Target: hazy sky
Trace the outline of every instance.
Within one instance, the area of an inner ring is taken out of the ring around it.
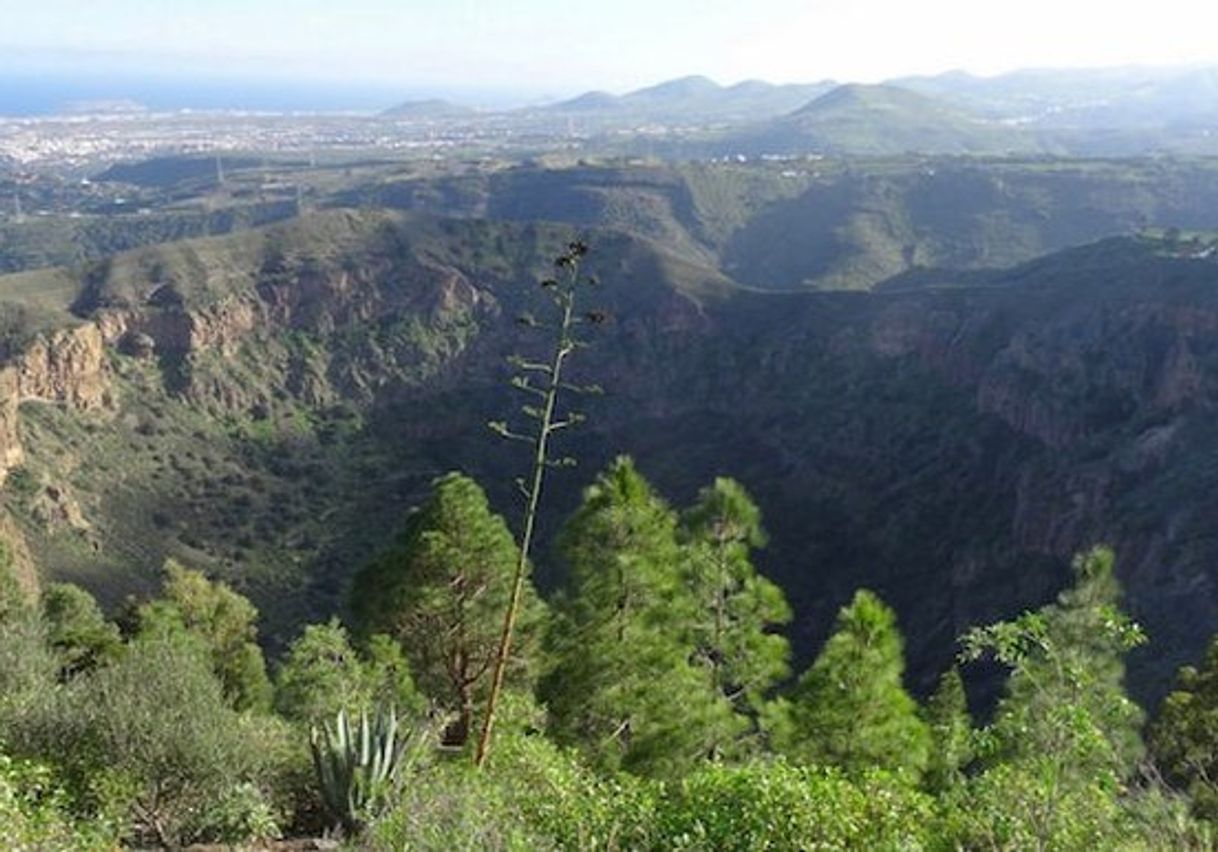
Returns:
[[[725,83],[756,77],[778,82],[835,79],[869,81],[912,73],[931,73],[959,67],[984,75],[1020,67],[1176,64],[1218,61],[1218,1],[1205,0],[791,0],[295,0],[0,0],[0,68],[51,72],[81,70],[281,76],[394,84],[417,90],[495,89],[561,95],[592,88],[622,90],[685,74],[702,73]]]

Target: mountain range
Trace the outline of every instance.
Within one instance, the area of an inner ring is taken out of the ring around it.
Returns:
[[[619,95],[597,90],[546,106],[498,113],[501,119],[523,121],[573,131],[621,153],[645,153],[676,159],[728,156],[854,155],[1035,153],[1043,155],[1128,156],[1150,153],[1213,154],[1218,120],[1218,70],[1210,68],[1019,71],[988,78],[955,71],[931,77],[907,77],[876,84],[822,82],[779,85],[753,79],[725,87],[703,76],[683,77]],[[650,127],[686,130],[668,141],[647,135],[622,142],[622,134]]]
[[[748,80],[729,86],[722,86],[703,76],[687,76],[617,96],[601,91],[587,92],[577,97],[550,105],[544,109],[556,113],[587,114],[591,112],[603,112],[638,120],[759,120],[792,111],[832,89],[835,84],[831,81],[808,84],[773,84],[758,80]]]

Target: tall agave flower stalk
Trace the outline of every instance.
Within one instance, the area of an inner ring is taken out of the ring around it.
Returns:
[[[568,244],[567,250],[555,259],[556,276],[539,282],[553,302],[556,320],[549,324],[540,322],[529,313],[517,318],[520,325],[553,333],[553,342],[548,360],[537,361],[514,355],[509,361],[517,371],[511,381],[512,387],[535,399],[534,403],[523,405],[520,411],[536,425],[523,431],[515,431],[504,421],[491,421],[490,428],[502,437],[530,444],[533,450],[533,462],[530,477],[517,479],[517,484],[525,502],[522,534],[509,604],[506,609],[485,712],[475,755],[475,764],[481,768],[489,754],[496,710],[509,660],[545,472],[550,468],[574,466],[575,460],[569,457],[551,457],[549,442],[554,433],[582,422],[585,415],[575,411],[558,414],[558,401],[561,394],[598,394],[603,391],[597,385],[579,386],[564,379],[564,367],[569,356],[587,344],[576,333],[581,325],[599,325],[607,316],[601,311],[578,312],[576,295],[583,286],[597,284],[596,277],[581,275],[581,263],[589,248],[584,242],[577,240]]]

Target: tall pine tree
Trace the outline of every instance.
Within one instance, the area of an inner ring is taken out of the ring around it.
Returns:
[[[705,669],[694,662],[689,627],[698,616],[698,603],[685,583],[684,549],[678,544],[675,514],[652,490],[628,457],[615,460],[586,491],[583,504],[563,530],[560,545],[570,572],[570,590],[560,602],[549,638],[554,664],[542,682],[540,693],[550,712],[552,733],[562,743],[577,746],[601,767],[659,776],[674,776],[711,753],[717,733],[732,725],[732,710],[726,699],[714,689]]]
[[[926,767],[930,742],[929,730],[918,714],[917,704],[903,687],[903,642],[893,613],[873,592],[863,589],[838,614],[836,628],[810,669],[800,678],[789,705],[790,724],[779,739],[779,748],[797,762],[840,767],[850,772],[875,767],[904,770],[917,775]]]
[[[741,716],[735,728],[753,727],[767,691],[788,675],[790,647],[786,638],[772,629],[790,621],[792,613],[784,594],[775,584],[758,574],[751,560],[751,551],[766,544],[760,511],[744,487],[733,479],[720,477],[700,492],[698,502],[682,517],[681,532],[687,551],[685,559],[687,581],[699,609],[689,625],[697,661],[707,669],[714,689],[724,695]],[[714,745],[719,754],[735,746],[733,731],[724,731],[722,741]]]
[[[352,608],[362,637],[385,632],[400,642],[420,690],[456,717],[444,735],[451,746],[464,745],[473,729],[476,703],[485,696],[499,641],[502,617],[512,592],[512,578],[517,556],[517,548],[503,518],[491,512],[485,494],[474,480],[453,472],[437,480],[431,497],[421,509],[411,514],[397,542],[367,565],[356,578],[352,593]],[[525,582],[519,635],[508,672],[510,683],[529,683],[533,677],[542,605],[530,583]]]

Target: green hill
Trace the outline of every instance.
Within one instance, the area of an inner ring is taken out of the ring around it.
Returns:
[[[1007,267],[1050,252],[1110,236],[1134,234],[1147,227],[1208,228],[1218,217],[1218,164],[1209,160],[1059,160],[1035,158],[906,157],[877,159],[797,159],[780,162],[578,166],[556,169],[522,166],[479,175],[377,181],[338,195],[339,200],[463,217],[485,216],[516,221],[542,220],[624,230],[651,239],[698,263],[717,267],[745,285],[770,290],[813,289],[866,289],[915,267],[942,267],[960,269]]]
[[[949,103],[894,86],[849,84],[836,88],[791,113],[724,139],[719,146],[722,150],[753,154],[891,155],[912,152],[932,154],[964,154],[1024,152],[1037,150],[1037,143],[1019,131],[987,121]]]
[[[380,113],[382,117],[398,119],[447,119],[463,117],[474,114],[474,110],[468,107],[438,98],[405,101]]]

